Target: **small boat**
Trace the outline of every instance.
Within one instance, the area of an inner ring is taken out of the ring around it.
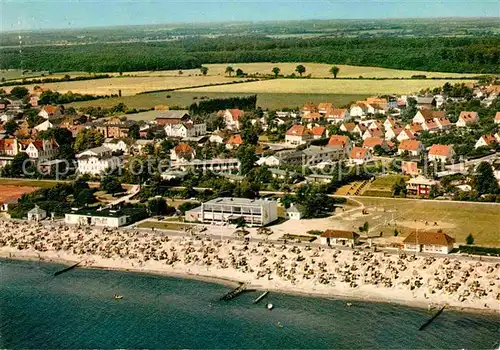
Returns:
[[[267,305],[267,309],[270,310],[274,309],[273,308],[273,304],[272,303],[268,303]]]
[[[119,295],[116,295],[116,294],[112,297],[116,300],[119,300],[123,299],[123,296]]]
[[[351,307],[352,305],[352,303],[346,303],[346,306]]]
[[[283,326],[281,322],[277,322],[277,327],[279,328],[283,328]]]

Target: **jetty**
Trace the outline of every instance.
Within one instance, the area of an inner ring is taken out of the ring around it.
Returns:
[[[245,291],[247,286],[244,282],[237,287],[226,294],[219,299],[222,301],[228,301],[236,297]]]
[[[270,292],[266,291],[265,292],[261,294],[258,298],[255,299],[253,303],[256,304],[260,302],[260,301]]]
[[[436,314],[423,324],[422,325],[419,329],[419,331],[423,330],[437,318],[444,310],[446,306],[446,305],[444,306],[436,312]]]
[[[65,268],[54,273],[54,276],[57,276],[61,274],[71,270],[75,268],[81,263],[83,262],[83,260],[79,262],[66,268]]]

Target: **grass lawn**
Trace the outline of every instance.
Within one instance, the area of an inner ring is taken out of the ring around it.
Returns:
[[[138,228],[151,228],[169,230],[181,231],[189,227],[192,227],[192,225],[184,224],[173,222],[148,221],[146,221],[137,225]]]
[[[475,80],[447,80],[443,79],[429,80],[358,80],[312,79],[273,79],[237,84],[186,89],[189,91],[202,93],[209,92],[246,93],[271,93],[294,94],[368,94],[372,95],[383,94],[404,94],[417,92],[423,89],[432,88],[443,86],[447,82],[454,84],[475,82]]]
[[[160,92],[113,98],[71,103],[70,105],[76,108],[92,106],[110,107],[122,102],[130,108],[143,109],[150,109],[157,105],[167,105],[171,107],[187,109],[192,103],[205,99],[239,97],[253,95],[249,93],[195,92],[189,92],[184,91],[164,92]],[[351,102],[363,99],[369,96],[369,94],[321,94],[311,93],[299,94],[265,93],[257,93],[257,105],[264,109],[268,109],[275,110],[285,108],[291,108],[300,107],[307,103],[311,102],[317,104],[321,102],[332,102],[337,106],[347,105]],[[152,120],[162,111],[149,111],[136,114],[128,114],[126,118],[137,120]]]
[[[366,190],[363,193],[363,195],[368,196],[384,196],[382,197],[392,196],[393,188],[394,184],[398,183],[401,179],[405,179],[405,177],[401,175],[388,175],[382,176],[377,178],[367,186]]]
[[[500,214],[500,204],[482,204],[466,202],[454,203],[443,201],[408,200],[384,198],[370,198],[356,197],[356,199],[365,204],[368,210],[369,215],[352,215],[341,219],[343,223],[349,225],[354,231],[365,222],[369,222],[371,234],[382,232],[384,236],[393,236],[395,228],[404,236],[418,228],[423,231],[442,230],[456,239],[457,243],[464,243],[467,235],[472,234],[475,239],[475,244],[485,246],[500,247],[500,235],[498,225]],[[434,226],[435,221],[439,226]]]
[[[317,239],[317,237],[311,236],[299,235],[289,234],[285,234],[278,240],[298,240],[302,242],[312,242]]]
[[[21,186],[27,186],[45,188],[49,188],[54,187],[56,184],[61,183],[65,183],[65,181],[48,180],[44,180],[22,179],[10,179],[0,178],[0,185]]]

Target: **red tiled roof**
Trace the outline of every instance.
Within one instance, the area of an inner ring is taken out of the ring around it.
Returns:
[[[42,110],[46,111],[49,115],[55,114],[57,111],[58,107],[49,105],[46,105],[42,107]]]
[[[322,117],[320,113],[314,112],[312,112],[308,114],[303,117],[303,118],[308,119],[320,119]]]
[[[462,111],[459,116],[460,121],[461,120],[467,124],[471,124],[476,122],[478,118],[478,116],[477,112]]]
[[[334,108],[333,107],[333,103],[319,103],[318,108],[318,110],[323,109],[321,110],[326,110]]]
[[[346,112],[346,109],[331,109],[327,111],[327,116],[336,117],[344,117]]]
[[[180,154],[185,155],[194,153],[194,151],[192,147],[187,144],[183,143],[180,144],[174,148],[175,153],[179,155]]]
[[[402,150],[413,151],[417,151],[421,146],[421,142],[417,140],[411,139],[407,140],[404,140],[399,144],[398,149]]]
[[[447,246],[453,244],[456,240],[443,232],[428,232],[422,231],[418,232],[414,231],[407,236],[403,242],[403,243],[408,244],[430,245]]]
[[[311,129],[311,133],[316,136],[321,136],[325,133],[326,129],[326,127],[325,127],[316,126]]]
[[[241,135],[237,134],[238,135],[233,135],[227,140],[226,144],[240,145],[243,144],[243,139],[242,141]]]
[[[382,146],[384,143],[384,139],[383,139],[379,137],[368,137],[370,138],[365,139],[363,143],[363,147],[366,148],[372,148],[378,145],[378,146]]]
[[[500,112],[496,112],[496,114],[494,118],[495,121],[500,121]]]
[[[433,145],[432,145],[429,151],[429,155],[442,156],[449,156],[451,152],[452,148],[452,146],[450,145],[443,145],[435,144]]]
[[[234,121],[239,121],[241,117],[243,117],[244,112],[242,110],[236,109],[230,109],[228,110],[232,117]]]
[[[352,159],[364,159],[368,151],[368,149],[367,148],[357,147],[353,147],[350,157]]]
[[[294,125],[287,131],[286,135],[293,136],[304,136],[309,134],[310,136],[310,132],[305,126],[301,125]]]
[[[489,145],[490,144],[495,143],[497,142],[496,138],[492,135],[483,135],[482,137],[481,135],[481,140],[482,138],[485,142],[485,143]]]
[[[354,123],[343,123],[343,125],[347,131],[351,131],[355,128],[356,124]]]
[[[328,145],[329,146],[339,146],[344,147],[350,140],[351,139],[347,136],[341,135],[332,135],[329,140]]]
[[[401,169],[403,173],[412,174],[417,174],[418,172],[418,166],[417,162],[406,161],[402,161],[401,165]]]

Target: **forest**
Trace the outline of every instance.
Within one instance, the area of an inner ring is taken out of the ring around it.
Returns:
[[[240,62],[312,62],[334,64],[344,64],[402,69],[462,73],[500,73],[500,36],[450,37],[418,37],[414,38],[398,37],[356,38],[298,38],[274,39],[264,36],[223,36],[216,38],[188,38],[174,41],[154,42],[116,43],[61,46],[24,47],[20,53],[18,48],[0,48],[0,69],[14,68],[56,72],[83,71],[95,73],[100,72],[118,72],[148,70],[170,70],[199,68],[202,64]]]

